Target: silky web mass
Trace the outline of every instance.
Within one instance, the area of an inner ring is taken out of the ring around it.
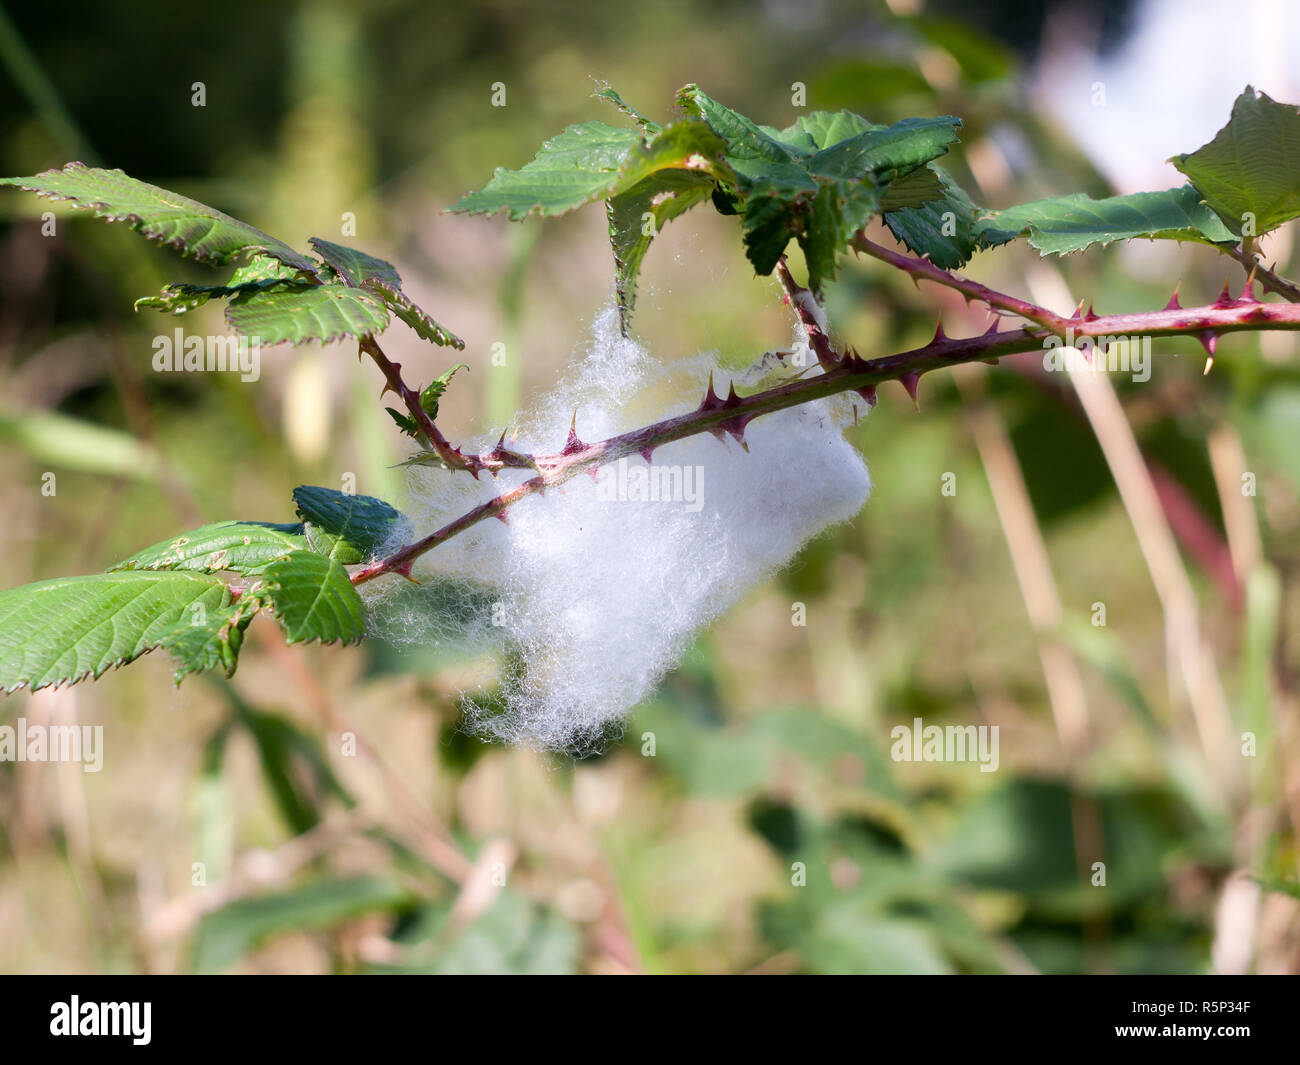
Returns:
[[[696,634],[740,599],[755,583],[785,564],[810,537],[859,511],[870,493],[869,475],[860,454],[843,438],[843,426],[866,409],[861,400],[839,397],[759,417],[746,428],[747,453],[736,440],[705,434],[656,448],[650,465],[636,457],[524,499],[509,510],[509,522],[483,521],[422,557],[414,575],[429,589],[427,596],[393,593],[398,580],[366,588],[376,636],[393,640],[500,646],[506,651],[498,700],[469,700],[469,723],[481,733],[519,744],[580,754],[598,749],[687,649]],[[548,454],[562,449],[575,415],[579,438],[592,442],[690,410],[700,402],[711,371],[723,396],[734,374],[720,369],[711,354],[664,365],[619,332],[617,313],[611,306],[598,315],[579,372],[519,420],[515,449]],[[407,511],[417,530],[433,530],[528,477],[530,471],[506,470],[497,478],[411,466]],[[490,449],[496,436],[477,443]]]

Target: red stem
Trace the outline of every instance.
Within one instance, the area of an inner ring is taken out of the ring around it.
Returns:
[[[638,453],[649,459],[655,447],[705,432],[731,435],[741,441],[747,424],[758,416],[848,391],[858,391],[871,403],[879,383],[899,379],[912,394],[921,373],[969,362],[996,360],[999,356],[1045,348],[1045,341],[1058,331],[1044,324],[1000,332],[994,328],[977,337],[954,339],[940,333],[923,347],[877,359],[865,360],[852,353],[835,355],[836,366],[818,376],[797,380],[742,398],[732,388],[725,400],[717,397],[711,383],[698,409],[597,443],[583,443],[573,434],[562,452],[540,456],[523,456],[540,474],[474,509],[430,535],[352,574],[353,583],[359,584],[389,572],[408,575],[415,558],[487,517],[500,516],[517,501],[566,481],[578,473]],[[1264,304],[1244,293],[1241,299],[1224,296],[1212,304],[1187,309],[1173,305],[1158,311],[1118,315],[1059,318],[1061,330],[1077,337],[1194,335],[1207,344],[1221,333],[1267,329],[1300,330],[1300,304]],[[1025,305],[1039,315],[1051,313]]]
[[[860,230],[849,243],[855,250],[869,255],[907,273],[915,280],[928,280],[960,292],[968,301],[974,299],[996,309],[1005,311],[1041,325],[1059,335],[1065,330],[1069,320],[1044,308],[1016,297],[1008,295],[940,268],[927,259],[908,256],[877,244],[868,239]]]

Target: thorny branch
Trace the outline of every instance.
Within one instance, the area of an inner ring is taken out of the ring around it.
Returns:
[[[1294,303],[1300,303],[1300,285],[1280,276],[1272,269],[1264,265],[1258,253],[1248,254],[1244,247],[1238,246],[1225,253],[1249,270],[1253,271],[1263,288],[1276,294]]]
[[[401,375],[401,365],[389,360],[371,334],[360,339],[360,350],[369,355],[385,376],[386,384],[383,392],[392,391],[402,400],[429,448],[433,450],[448,468],[466,470],[477,478],[480,470],[487,469],[493,472],[505,466],[531,466],[529,458],[503,449],[504,437],[495,451],[484,455],[466,454],[452,445],[441,432],[421,403],[419,393],[406,384]]]
[[[448,468],[496,473],[503,468],[531,468],[537,475],[474,508],[434,532],[352,573],[356,585],[390,573],[409,577],[416,558],[488,517],[507,521],[507,510],[521,500],[562,484],[578,474],[637,453],[650,462],[655,448],[708,431],[723,440],[729,435],[743,445],[746,426],[757,417],[846,392],[855,391],[873,406],[879,384],[897,380],[915,402],[919,378],[926,372],[975,361],[994,362],[1001,356],[1043,349],[1049,337],[1094,338],[1140,336],[1194,336],[1204,345],[1211,366],[1220,334],[1264,330],[1300,330],[1300,303],[1263,303],[1253,295],[1253,279],[1283,296],[1300,289],[1241,254],[1235,257],[1255,273],[1235,299],[1227,287],[1213,304],[1183,308],[1176,293],[1161,310],[1102,316],[1079,309],[1069,318],[907,255],[877,245],[859,231],[852,247],[899,269],[917,281],[926,280],[949,287],[999,313],[1021,317],[1030,324],[1001,332],[999,318],[983,335],[950,339],[940,324],[933,339],[921,347],[876,359],[864,359],[851,349],[836,352],[826,332],[824,315],[813,294],[796,283],[783,259],[776,270],[787,297],[803,324],[824,372],[741,397],[732,384],[725,399],[717,396],[712,379],[697,409],[596,443],[582,442],[574,426],[562,451],[547,455],[531,455],[505,450],[503,436],[494,449],[480,454],[464,453],[449,444],[420,405],[418,395],[401,381],[400,368],[388,360],[370,337],[360,344],[384,371],[390,389],[402,397],[433,450]]]

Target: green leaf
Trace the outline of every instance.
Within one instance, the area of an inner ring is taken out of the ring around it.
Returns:
[[[618,110],[634,120],[642,129],[645,134],[649,136],[657,134],[662,127],[655,123],[639,111],[626,103],[618,93],[607,84],[603,84],[593,95],[612,103]]]
[[[922,206],[930,202],[944,198],[947,187],[937,168],[928,165],[916,169],[904,176],[890,182],[881,197],[880,210],[884,213]]]
[[[406,534],[408,523],[403,514],[384,501],[373,497],[346,493],[318,486],[300,486],[292,492],[299,516],[308,524],[306,531],[310,542],[314,539],[313,549],[345,564],[363,561],[389,541]]]
[[[207,972],[224,968],[270,937],[288,931],[329,928],[343,921],[369,913],[387,911],[404,905],[410,898],[408,891],[395,881],[386,878],[364,876],[347,878],[331,878],[255,898],[237,900],[207,914],[200,920],[193,946],[192,966],[196,971]]]
[[[703,122],[689,119],[670,124],[647,142],[639,144],[629,153],[607,204],[610,237],[616,264],[616,281],[621,323],[625,333],[635,301],[635,281],[645,254],[662,225],[710,197],[719,175],[735,181],[723,159],[728,144]]]
[[[465,342],[430,316],[427,312],[412,302],[403,292],[391,288],[376,281],[370,288],[382,300],[393,314],[422,338],[442,346],[450,346],[460,350],[464,350]]]
[[[228,299],[247,296],[274,289],[287,288],[302,290],[307,287],[288,279],[269,278],[261,280],[227,285],[206,286],[184,283],[169,284],[162,289],[159,295],[138,299],[133,306],[137,310],[146,307],[173,314],[182,314],[197,308],[212,299]]]
[[[413,437],[418,437],[419,433],[419,429],[416,422],[412,417],[397,410],[391,407],[384,408],[402,432]]]
[[[849,111],[811,113],[780,132],[763,127],[713,100],[692,84],[680,91],[679,100],[687,113],[701,118],[729,142],[725,160],[735,178],[718,171],[720,188],[713,201],[723,213],[742,213],[746,253],[758,275],[770,274],[792,238],[799,240],[809,267],[810,286],[817,292],[835,275],[837,257],[857,231],[886,206],[887,189],[897,178],[898,187],[887,205],[889,210],[918,205],[943,194],[939,177],[927,171],[910,180],[908,175],[945,152],[956,139],[960,120],[949,116],[907,119],[890,126],[878,126]]]
[[[620,170],[612,191],[620,193],[637,187],[646,179],[665,171],[682,169],[714,176],[730,177],[722,160],[728,146],[726,141],[714,133],[706,123],[687,118],[669,125],[651,139],[639,142],[628,154]]]
[[[517,171],[498,168],[493,177],[481,191],[469,193],[449,210],[456,212],[491,214],[506,210],[511,220],[518,221],[531,214],[559,216],[600,198],[614,185],[627,154],[642,140],[638,131],[613,128],[598,120],[569,127],[544,143],[533,160]]]
[[[1170,161],[1193,182],[1208,203],[1235,233],[1241,233],[1248,214],[1254,217],[1253,235],[1262,235],[1300,214],[1300,107],[1279,103],[1249,87],[1235,100],[1229,121],[1210,142],[1194,152],[1173,157]]]
[[[333,243],[318,237],[311,237],[308,243],[348,286],[361,287],[367,283],[378,282],[400,289],[402,282],[397,270],[390,263],[360,251]]]
[[[362,550],[345,539],[310,522],[305,522],[304,527],[307,545],[311,551],[344,565],[351,565],[366,561],[370,553]]]
[[[869,129],[856,136],[821,149],[808,160],[808,169],[815,174],[845,179],[860,178],[890,170],[904,175],[945,153],[958,138],[957,130],[962,120],[951,116],[942,116],[934,118],[909,118],[887,127]]]
[[[273,611],[279,619],[289,644],[309,641],[353,643],[361,640],[365,631],[364,606],[341,563],[311,551],[297,551],[268,565],[263,573],[264,583],[258,587],[257,594],[268,599]]]
[[[677,101],[687,114],[702,119],[729,144],[728,155],[736,159],[763,160],[772,163],[788,163],[796,158],[797,153],[779,140],[776,131],[766,130],[749,119],[712,99],[695,84],[689,84],[678,91]]]
[[[870,122],[861,116],[847,110],[842,110],[835,112],[819,111],[800,116],[793,124],[780,132],[777,138],[783,143],[787,144],[808,155],[871,130],[882,128]]]
[[[555,216],[600,198],[607,198],[611,241],[615,255],[621,323],[625,333],[635,299],[635,278],[658,227],[704,200],[712,191],[718,177],[736,181],[723,158],[729,144],[705,122],[692,117],[661,127],[634,112],[643,132],[617,130],[598,122],[571,127],[543,146],[537,157],[520,171],[499,170],[484,190],[467,196],[451,210],[490,213],[505,209],[514,221],[533,213]],[[615,92],[597,93],[630,112]],[[647,226],[645,215],[652,215],[655,227]]]
[[[745,205],[743,223],[746,254],[758,275],[765,276],[772,272],[790,240],[800,234],[802,222],[791,201],[773,193],[765,195],[751,195]]]
[[[469,369],[468,365],[461,363],[452,367],[429,384],[419,395],[419,402],[432,421],[437,419],[440,400],[455,373],[462,369]],[[413,417],[390,407],[385,407],[387,412],[402,431],[413,438],[422,439],[422,432]]]
[[[269,280],[296,281],[304,285],[317,283],[314,274],[310,278],[300,270],[287,265],[272,257],[261,255],[254,255],[246,262],[238,266],[227,283],[230,286],[238,286],[255,282]],[[315,263],[312,270],[316,269]]]
[[[835,277],[837,257],[857,231],[866,224],[879,207],[881,200],[880,191],[873,185],[860,181],[836,181],[824,183],[813,199],[805,228],[798,238],[808,266],[810,288],[819,293],[826,282]]]
[[[976,239],[990,245],[1001,244],[1027,232],[1029,243],[1043,254],[1061,255],[1086,249],[1094,243],[1107,244],[1117,240],[1145,237],[1212,243],[1235,243],[1236,238],[1210,209],[1200,202],[1200,194],[1191,186],[1095,200],[1081,193],[1035,201],[1003,210],[984,211],[976,224]]]
[[[934,264],[944,269],[955,269],[963,266],[980,246],[976,233],[976,217],[979,210],[962,188],[941,168],[926,167],[891,184],[885,195],[885,222],[895,237],[917,255],[927,255]],[[941,184],[941,197],[920,206],[909,206],[894,210],[889,207],[890,195],[901,186],[910,184],[916,176],[933,172]]]
[[[223,265],[253,251],[314,275],[317,267],[310,259],[258,229],[189,198],[130,177],[121,171],[92,168],[74,161],[64,167],[28,177],[0,178],[0,185],[18,186],[50,199],[70,201],[75,208],[83,208],[108,221],[124,222],[144,235],[197,260]]]
[[[159,637],[159,645],[170,651],[176,661],[175,682],[179,685],[187,675],[221,667],[228,677],[235,672],[244,630],[259,607],[254,599],[205,612],[201,616],[184,617]]]
[[[326,343],[346,337],[362,337],[383,331],[389,325],[389,316],[383,299],[369,291],[340,284],[327,284],[302,288],[252,292],[234,297],[226,308],[226,317],[229,325],[238,332],[268,346],[288,341],[295,345],[311,340]]]
[[[110,567],[110,572],[129,570],[190,570],[210,573],[225,570],[247,573],[257,571],[276,559],[308,546],[300,525],[226,521],[206,525],[153,545]]]
[[[449,385],[452,378],[460,369],[469,370],[468,364],[461,363],[453,366],[431,382],[426,388],[422,390],[419,397],[421,406],[429,415],[431,419],[436,419],[438,413],[440,400]]]
[[[652,241],[665,224],[700,203],[708,201],[715,187],[715,181],[709,173],[687,170],[670,170],[646,179],[635,187],[610,199],[607,204],[607,216],[616,269],[616,286],[622,329],[626,333],[635,304],[637,276]]]
[[[464,341],[444,327],[409,299],[402,290],[402,281],[397,271],[390,263],[354,249],[335,244],[314,236],[308,241],[327,264],[347,286],[364,288],[381,300],[388,309],[424,339],[440,345],[464,349]]]
[[[127,571],[88,576],[58,578],[0,592],[0,690],[8,692],[28,685],[34,691],[47,686],[77,682],[88,676],[96,679],[111,667],[126,664],[161,643],[163,637],[184,617],[200,617],[229,605],[229,588],[219,578],[197,574],[162,571]]]

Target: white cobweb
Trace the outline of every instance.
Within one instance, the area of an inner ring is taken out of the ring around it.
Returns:
[[[401,643],[498,643],[510,650],[511,668],[502,671],[500,699],[492,706],[469,703],[470,727],[508,742],[580,755],[601,747],[687,649],[697,632],[724,613],[756,583],[790,561],[802,544],[831,524],[853,517],[871,491],[866,465],[842,433],[855,414],[852,400],[838,397],[763,416],[746,427],[747,454],[736,441],[703,434],[655,449],[651,468],[638,456],[522,500],[508,510],[508,524],[489,518],[427,553],[418,562],[413,576],[443,590],[437,604],[392,594],[398,579],[363,586],[376,635]],[[619,332],[617,311],[611,305],[597,316],[580,370],[519,420],[515,449],[547,453],[563,448],[575,411],[580,439],[593,442],[698,406],[711,371],[723,396],[733,376],[707,354],[665,366]],[[411,466],[406,511],[419,531],[433,530],[527,478],[526,471],[504,470],[498,478]],[[478,589],[478,596],[462,598],[472,612],[445,610],[447,588]],[[675,499],[644,498],[651,473]],[[487,450],[495,435],[469,444]]]

